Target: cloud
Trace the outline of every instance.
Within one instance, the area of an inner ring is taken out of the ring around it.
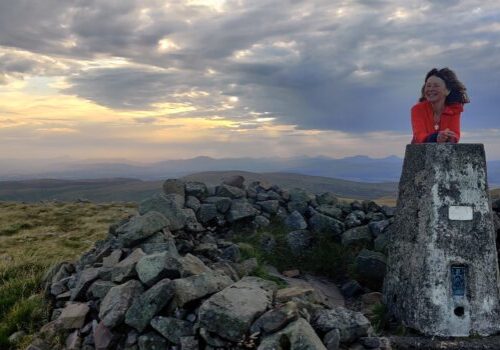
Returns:
[[[466,108],[466,114],[475,115],[466,122],[472,127],[500,126],[494,113],[498,108],[497,95],[500,70],[497,17],[500,13],[500,4],[475,0],[417,1],[378,0],[349,2],[325,0],[311,2],[258,0],[233,2],[209,1],[168,2],[157,0],[64,1],[60,0],[34,1],[0,2],[0,43],[6,52],[0,61],[0,82],[32,75],[63,75],[68,86],[60,88],[61,93],[73,95],[111,109],[126,111],[157,111],[161,118],[160,105],[177,104],[183,107],[165,117],[222,118],[250,129],[258,116],[266,115],[274,125],[295,125],[298,130],[330,130],[354,133],[390,131],[404,132],[409,129],[409,108],[416,101],[424,74],[433,67],[449,66],[454,69],[469,88],[473,103]],[[153,116],[135,120],[139,123],[154,123]]]

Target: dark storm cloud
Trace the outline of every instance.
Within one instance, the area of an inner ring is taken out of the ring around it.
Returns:
[[[479,103],[468,105],[466,111],[476,116],[468,121],[475,127],[498,127],[499,123],[490,113],[498,109],[496,98],[500,71],[498,38],[500,33],[495,24],[500,11],[500,5],[473,0],[423,1],[354,1],[345,6],[339,1],[316,1],[312,3],[292,1],[256,1],[228,2],[222,13],[203,6],[189,6],[187,2],[141,1],[19,1],[11,4],[4,0],[0,4],[0,45],[23,49],[67,59],[87,59],[103,57],[123,57],[129,65],[83,69],[68,68],[70,87],[64,91],[112,108],[136,110],[153,109],[157,103],[182,103],[196,107],[196,111],[184,112],[178,115],[195,117],[218,116],[241,122],[266,113],[278,123],[293,124],[304,129],[324,129],[348,131],[408,130],[408,110],[416,100],[424,75],[432,67],[448,66],[455,69]],[[34,70],[32,61],[0,65],[0,74],[26,74]],[[166,39],[164,50],[158,44]]]

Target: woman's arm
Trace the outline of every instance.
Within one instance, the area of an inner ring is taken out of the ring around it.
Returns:
[[[425,123],[425,117],[419,109],[414,106],[411,110],[411,118],[413,133],[413,143],[422,143],[431,141],[427,138],[433,134],[427,133]]]

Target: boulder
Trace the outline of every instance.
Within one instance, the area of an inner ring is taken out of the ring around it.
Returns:
[[[97,299],[102,300],[106,295],[109,291],[112,288],[116,286],[116,284],[110,281],[99,280],[95,280],[89,288],[87,292],[87,295],[88,299]]]
[[[112,328],[123,322],[126,313],[135,298],[139,296],[143,292],[143,288],[140,282],[135,280],[132,280],[112,288],[110,290],[102,301],[99,312],[99,318],[106,327]]]
[[[218,214],[218,212],[215,204],[201,204],[201,205],[198,211],[197,217],[199,221],[203,224],[207,224],[213,221],[217,218]]]
[[[133,217],[125,224],[116,229],[116,233],[119,239],[125,247],[131,247],[135,245],[139,242],[147,238],[157,232],[169,226],[169,221],[160,213],[153,211],[152,212],[148,212],[143,215]]]
[[[222,184],[228,185],[229,186],[236,187],[242,189],[244,189],[244,182],[245,180],[243,176],[239,175],[233,175],[223,179]]]
[[[244,278],[212,296],[208,299],[204,301],[199,310],[199,325],[208,331],[212,332],[225,339],[236,342],[240,340],[249,329],[253,321],[262,314],[271,306],[273,299],[273,295],[277,288],[276,283],[256,277],[244,277]]]
[[[72,290],[70,300],[78,300],[84,297],[86,292],[88,288],[92,283],[95,280],[99,278],[99,268],[87,268],[81,272],[79,276],[75,286]]]
[[[171,317],[158,316],[151,320],[151,326],[164,337],[170,342],[177,345],[181,344],[181,340],[183,337],[190,336],[194,335],[193,324],[190,322],[178,319]]]
[[[338,203],[338,199],[333,193],[329,192],[325,192],[317,196],[316,199],[319,206],[325,205],[334,206]]]
[[[305,230],[307,227],[307,223],[303,216],[299,211],[295,210],[293,212],[288,215],[284,222],[285,226],[290,229],[293,230]]]
[[[173,281],[175,292],[175,298],[174,296],[175,303],[178,307],[182,307],[189,302],[194,301],[215,293],[225,288],[234,282],[227,275],[217,271],[211,271],[204,273],[184,278],[177,279]]]
[[[318,213],[312,216],[309,220],[309,229],[315,233],[319,233],[328,234],[329,236],[336,237],[340,236],[344,230],[344,224],[340,221],[325,215]]]
[[[111,271],[111,277],[112,281],[119,283],[136,276],[136,272],[135,268],[137,263],[145,254],[141,248],[137,248],[126,258],[114,266]]]
[[[321,309],[316,312],[311,323],[315,330],[324,334],[334,329],[338,329],[340,334],[340,342],[345,343],[352,343],[360,337],[367,336],[371,325],[367,318],[363,314],[340,307],[336,307],[332,309]]]
[[[388,226],[389,224],[389,220],[382,220],[380,221],[373,221],[368,224],[370,231],[374,237],[377,237],[384,232],[384,231]]]
[[[303,349],[326,350],[326,348],[309,323],[304,318],[299,318],[299,319],[291,323],[284,329],[269,336],[263,338],[257,349],[262,350],[289,349]]]
[[[361,210],[353,210],[351,213],[346,216],[345,220],[345,224],[347,228],[350,228],[362,225],[366,217],[366,214]]]
[[[163,193],[166,195],[175,194],[180,196],[183,197],[185,196],[185,186],[184,182],[178,179],[168,179],[166,180],[165,180],[162,187],[163,187]]]
[[[155,332],[149,332],[149,333],[142,335],[138,338],[138,344],[139,350],[157,350],[168,349],[168,343],[166,339]]]
[[[228,221],[232,223],[236,221],[248,218],[253,217],[259,213],[247,200],[243,199],[236,199],[231,202],[231,207],[227,216]]]
[[[322,204],[315,208],[317,212],[340,220],[342,217],[342,209],[334,205]]]
[[[298,304],[292,301],[287,302],[287,303],[279,305],[273,309],[269,310],[259,317],[252,325],[250,329],[251,334],[258,332],[262,335],[265,335],[273,333],[282,329],[288,324],[293,321],[299,318],[299,309]]]
[[[159,282],[142,294],[136,297],[133,301],[125,316],[125,323],[133,327],[140,332],[141,332],[147,327],[151,320],[162,308],[166,306],[174,295],[174,289],[172,281],[168,279],[164,279]]]
[[[204,200],[204,203],[210,204],[214,204],[216,208],[217,212],[221,213],[223,214],[227,212],[231,206],[232,201],[230,198],[226,197],[221,197],[216,196],[212,197],[209,197]]]
[[[366,226],[361,226],[349,229],[342,234],[342,245],[347,246],[364,245],[368,245],[372,242],[372,237],[369,226],[365,225]]]
[[[258,202],[258,204],[262,210],[263,211],[272,215],[277,213],[279,206],[279,201],[277,200],[265,200]]]
[[[176,196],[178,195],[171,195],[157,194],[139,203],[139,213],[143,215],[149,212],[157,212],[163,215],[167,219],[169,223],[168,228],[172,230],[178,230],[184,227],[186,219],[186,216],[183,209],[183,204],[182,206],[179,202],[184,199],[182,197],[180,201]]]
[[[236,187],[223,184],[219,186],[218,185],[216,195],[222,197],[227,197],[233,199],[237,199],[242,198],[246,196],[246,192],[243,190],[237,187]]]
[[[358,255],[355,260],[356,267],[356,271],[362,280],[370,287],[378,290],[381,286],[385,275],[386,269],[386,257],[381,253],[363,249]]]
[[[66,329],[78,329],[82,327],[85,323],[85,319],[89,310],[89,306],[84,303],[70,303],[63,309],[61,314],[58,318],[58,321],[60,321],[63,328]]]
[[[199,199],[193,196],[188,196],[186,200],[185,206],[197,212],[201,205],[201,203]]]
[[[139,260],[135,268],[140,281],[146,285],[150,286],[165,278],[179,278],[181,274],[181,264],[178,256],[170,254],[169,252],[163,252],[161,253],[157,253],[144,256]]]
[[[186,195],[191,196],[193,196],[201,200],[205,198],[208,194],[208,190],[207,186],[203,183],[201,182],[189,181],[185,183],[185,191]]]

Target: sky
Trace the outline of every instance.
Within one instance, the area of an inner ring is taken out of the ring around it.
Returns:
[[[453,69],[467,88],[471,100],[462,115],[462,143],[485,143],[488,160],[500,160],[500,1],[456,0],[416,1],[412,0],[318,1],[274,0],[201,0],[169,1],[145,0],[0,0],[0,159],[39,159],[65,157],[75,159],[122,159],[142,161],[188,158],[204,155],[214,157],[326,156],[337,158],[355,155],[367,155],[372,157],[403,156],[405,147],[411,139],[410,107],[417,102],[425,75],[432,67]]]

